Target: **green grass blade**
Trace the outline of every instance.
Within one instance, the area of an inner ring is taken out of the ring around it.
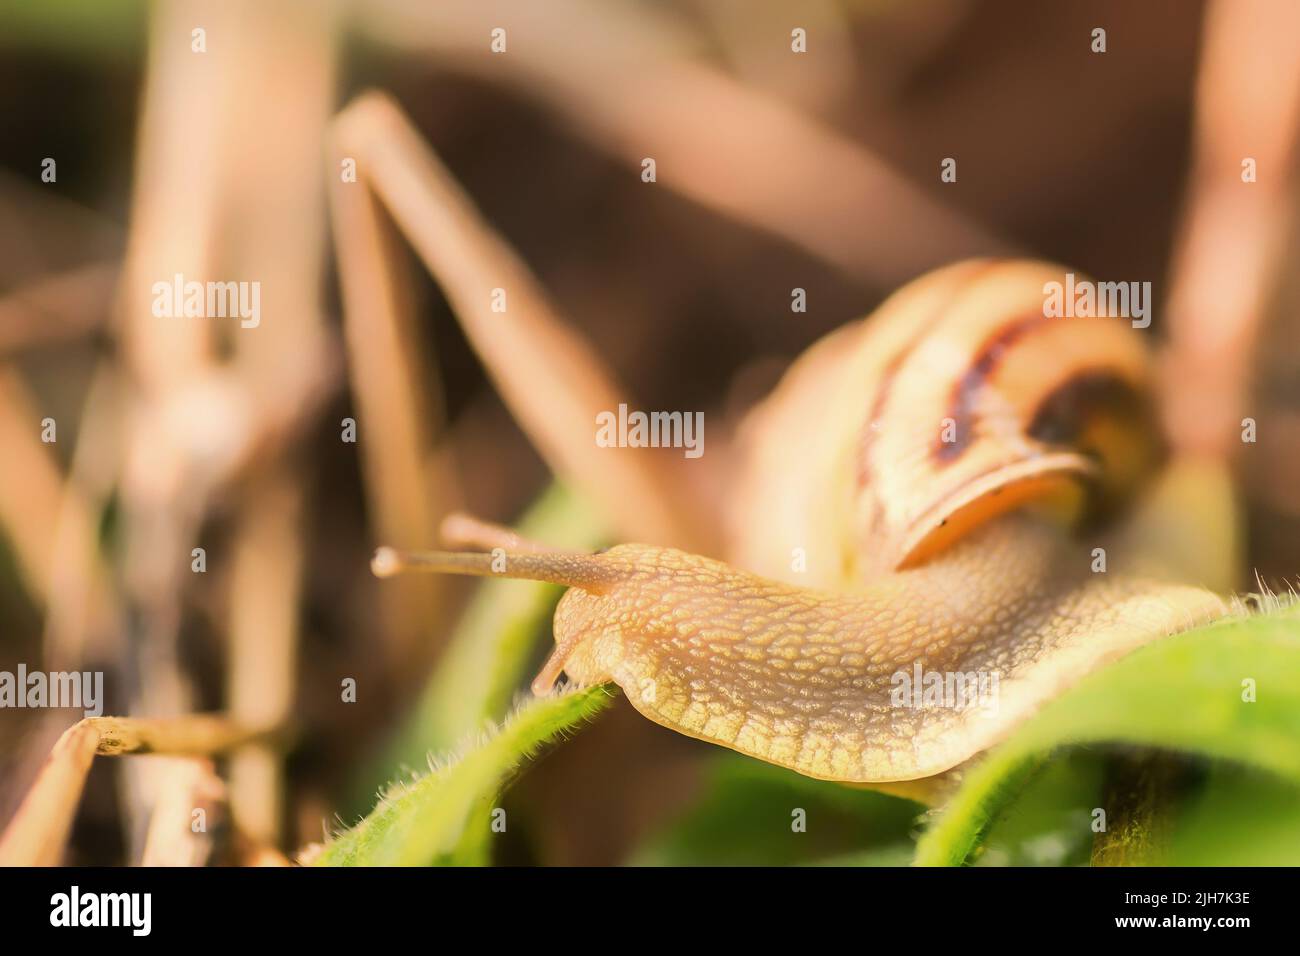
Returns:
[[[914,863],[921,865],[961,865],[971,862],[989,828],[1053,748],[1070,745],[1108,742],[1168,749],[1242,764],[1300,784],[1300,632],[1300,608],[1293,606],[1257,616],[1234,618],[1161,640],[1090,676],[1023,725],[1014,736],[968,773],[962,787],[919,842]],[[1245,701],[1244,681],[1254,681],[1256,700]]]
[[[545,744],[585,723],[612,700],[612,692],[604,685],[532,700],[524,704],[497,730],[450,762],[411,782],[398,782],[389,788],[377,808],[358,825],[334,838],[314,861],[318,865],[354,866],[451,864],[468,866],[486,860],[491,807],[522,762]]]

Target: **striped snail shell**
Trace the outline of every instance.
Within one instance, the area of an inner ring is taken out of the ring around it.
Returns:
[[[958,264],[924,276],[889,298],[872,317],[833,332],[806,352],[742,431],[743,464],[731,522],[732,560],[780,579],[843,587],[886,571],[916,566],[948,547],[974,528],[1016,507],[1031,506],[1069,525],[1102,523],[1123,509],[1162,460],[1162,445],[1154,409],[1152,363],[1141,335],[1123,317],[1045,317],[1044,286],[1064,276],[1064,267],[1024,261],[977,261]],[[791,552],[800,547],[808,556],[807,572],[791,578]]]

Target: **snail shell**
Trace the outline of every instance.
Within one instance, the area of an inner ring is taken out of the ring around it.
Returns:
[[[1151,361],[1140,335],[1123,318],[1044,317],[1044,284],[1063,279],[1066,269],[1042,262],[969,261],[926,275],[892,296],[872,317],[832,333],[801,356],[769,399],[753,413],[740,434],[744,465],[729,522],[729,557],[737,564],[781,580],[842,589],[889,570],[917,566],[998,515],[1024,505],[1048,512],[1069,526],[1104,522],[1126,505],[1160,462],[1162,446],[1154,412]],[[791,569],[795,548],[806,554],[806,572]]]

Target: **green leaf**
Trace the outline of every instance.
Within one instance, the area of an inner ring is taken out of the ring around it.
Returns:
[[[972,861],[989,829],[1055,748],[1077,744],[1110,742],[1167,749],[1232,761],[1300,785],[1300,664],[1300,607],[1293,606],[1254,616],[1232,618],[1155,642],[1088,678],[1046,707],[969,772],[960,790],[919,842],[915,862],[920,865],[961,865]],[[1243,685],[1253,680],[1257,700],[1246,702]]]
[[[977,866],[1066,866],[1087,863],[1093,850],[1092,810],[1100,804],[1108,753],[1090,748],[1074,748],[1060,753],[1033,775],[1018,798],[993,822],[982,843]]]
[[[1300,859],[1300,786],[1267,774],[1219,761],[1210,767],[1203,787],[1182,809],[1174,821],[1168,856],[1160,863],[1177,866],[1295,866]]]
[[[610,702],[613,693],[603,685],[531,700],[520,707],[499,729],[491,732],[476,746],[411,782],[396,782],[388,788],[376,809],[356,826],[333,839],[315,860],[316,865],[357,866],[394,865],[467,865],[485,862],[493,805],[522,762],[542,746],[587,721]]]
[[[701,799],[684,815],[646,840],[630,861],[633,865],[899,865],[907,863],[911,852],[911,836],[921,805],[872,791],[814,779],[777,766],[732,753],[722,753],[708,763]],[[793,828],[795,810],[803,811],[803,830]]]

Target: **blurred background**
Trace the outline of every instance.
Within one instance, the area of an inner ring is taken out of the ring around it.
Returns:
[[[1300,287],[1296,269],[1296,129],[1300,87],[1300,8],[1286,0],[1241,3],[825,0],[577,0],[400,2],[0,0],[0,668],[104,670],[106,714],[227,710],[244,721],[293,723],[288,748],[251,748],[217,769],[215,862],[245,862],[321,839],[323,828],[357,818],[397,767],[457,741],[438,716],[450,678],[437,676],[458,628],[465,629],[471,582],[376,582],[367,565],[377,543],[430,547],[451,508],[514,524],[533,505],[534,525],[590,548],[611,535],[598,507],[559,489],[488,379],[444,294],[386,219],[377,248],[330,234],[340,170],[332,117],[364,89],[387,91],[572,323],[647,408],[706,409],[712,422],[732,423],[802,349],[924,271],[968,255],[1023,254],[1059,260],[1102,279],[1152,281],[1171,436],[1185,450],[1232,461],[1245,523],[1240,586],[1294,580],[1300,565]],[[712,862],[746,862],[724,830],[746,804],[802,787],[845,822],[826,854],[889,847],[918,809],[882,796],[874,823],[864,828],[833,787],[784,778],[648,723],[621,701],[586,732],[539,763],[509,796],[519,815],[498,861],[558,864],[680,859],[718,844]],[[70,863],[138,862],[161,771],[107,760],[95,765],[70,844]],[[0,827],[8,819],[58,734],[79,716],[65,711],[0,711]],[[173,277],[261,282],[261,323],[154,318],[152,284]],[[492,582],[523,603],[540,586]],[[1260,441],[1242,445],[1239,422],[1255,418]],[[791,53],[792,29],[807,30],[807,54]],[[791,289],[807,290],[807,312],[791,312]],[[946,157],[957,159],[957,182],[939,181]],[[645,156],[657,159],[657,182],[641,181]],[[356,702],[340,701],[341,681],[356,680]],[[1256,160],[1257,182],[1242,182],[1243,158]],[[357,421],[358,442],[340,440],[346,418]],[[506,52],[492,53],[493,29],[505,28]],[[57,441],[42,442],[44,418],[57,422]],[[204,548],[206,571],[192,571],[192,548]],[[390,309],[366,296],[396,289]]]

